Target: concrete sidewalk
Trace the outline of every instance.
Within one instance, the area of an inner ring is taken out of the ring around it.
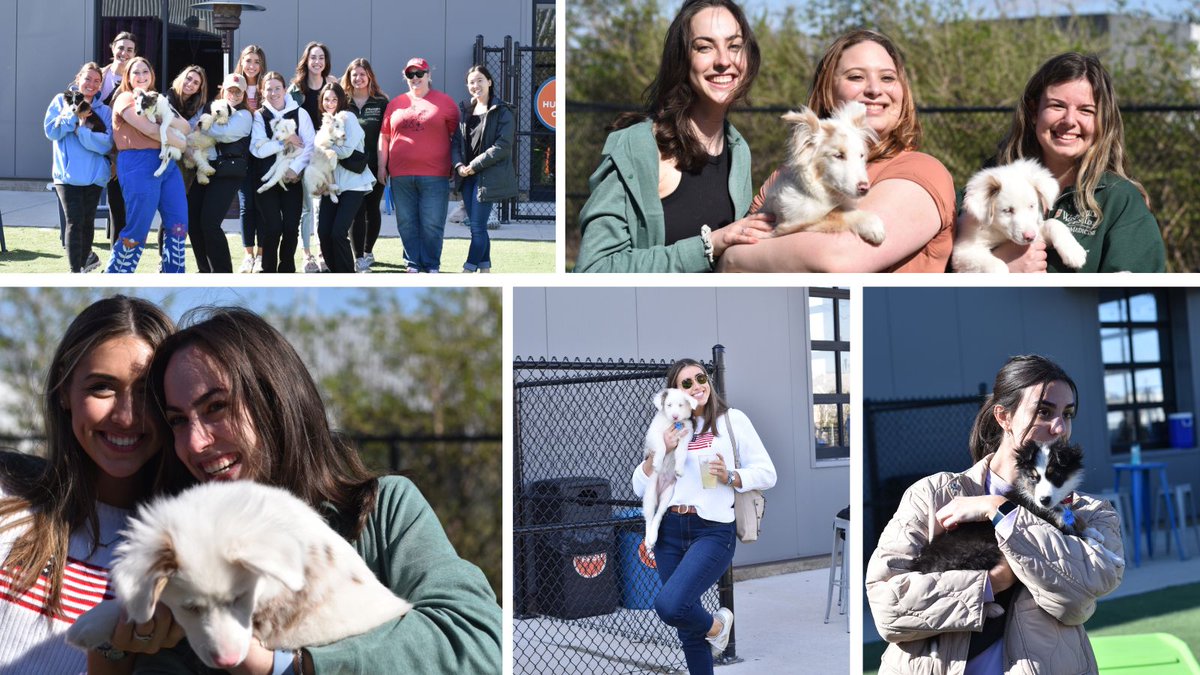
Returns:
[[[815,570],[780,574],[735,582],[735,632],[739,662],[715,667],[717,675],[760,675],[764,673],[837,674],[849,672],[850,638],[846,617],[839,615],[834,607],[829,624],[823,623],[829,570],[824,567]],[[659,620],[652,610],[617,609],[613,622],[625,627],[625,631],[589,629],[589,620],[566,621],[542,618],[514,621],[514,675],[531,675],[549,672],[567,672],[585,674],[685,672],[666,670],[661,663],[683,662],[679,648],[658,648],[650,643],[674,639],[674,632]],[[614,655],[640,652],[655,663],[627,660]],[[629,650],[629,643],[640,645],[637,649]]]
[[[56,192],[44,190],[48,181],[0,181],[0,214],[4,228],[23,227],[59,228],[58,201]],[[555,220],[540,220],[505,223],[489,231],[489,235],[493,240],[555,241]],[[470,232],[468,227],[460,223],[447,222],[445,233],[445,239],[470,239]],[[383,214],[380,237],[398,238],[395,216]],[[237,218],[224,220],[222,230],[228,234],[241,234],[241,221]],[[104,231],[106,224],[105,219],[97,219],[98,236],[97,241],[106,241]],[[449,206],[448,214],[452,214],[461,203],[452,201]],[[157,216],[151,231],[158,229]]]

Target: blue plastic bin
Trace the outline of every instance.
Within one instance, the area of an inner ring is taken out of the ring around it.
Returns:
[[[1187,412],[1181,413],[1173,413],[1168,416],[1169,424],[1169,435],[1171,446],[1175,448],[1191,448],[1195,447],[1195,438],[1193,413]]]
[[[653,559],[642,553],[645,527],[640,508],[615,509],[614,517],[620,519],[635,519],[635,523],[628,528],[622,528],[619,535],[618,550],[622,606],[629,609],[652,609],[661,584]]]

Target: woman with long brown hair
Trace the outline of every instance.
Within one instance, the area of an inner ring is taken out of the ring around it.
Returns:
[[[295,73],[287,92],[288,96],[307,112],[313,124],[314,131],[320,130],[323,119],[320,102],[320,91],[325,85],[338,82],[331,74],[332,63],[329,48],[321,42],[310,41],[305,47],[295,69]],[[300,226],[301,245],[304,257],[303,272],[310,273],[328,271],[323,258],[319,261],[312,253],[310,246],[316,204],[318,200],[307,197],[303,198]]]
[[[238,273],[254,273],[262,271],[262,246],[256,246],[257,238],[258,215],[254,203],[257,185],[252,182],[256,179],[249,173],[238,192],[239,205],[242,228],[242,238],[245,254]],[[246,45],[240,54],[234,73],[242,76],[246,84],[245,106],[252,114],[259,109],[263,97],[261,83],[262,76],[267,72],[267,63],[264,50],[256,44]]]
[[[349,110],[355,114],[365,134],[364,146],[366,151],[368,169],[377,180],[371,191],[366,195],[351,227],[350,236],[357,273],[369,272],[374,261],[373,248],[380,234],[382,216],[380,206],[386,182],[379,172],[377,148],[384,115],[389,102],[387,95],[382,91],[369,61],[364,58],[357,58],[351,61],[341,79],[341,85],[347,95]]]

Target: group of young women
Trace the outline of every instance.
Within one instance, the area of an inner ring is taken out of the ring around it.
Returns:
[[[184,673],[204,670],[163,605],[147,624],[119,623],[108,643],[86,654],[66,644],[62,636],[73,620],[102,600],[123,524],[139,503],[159,494],[171,494],[199,481],[247,479],[288,489],[325,516],[330,526],[352,544],[381,582],[414,605],[410,612],[367,633],[322,646],[272,651],[255,642],[234,673],[393,672],[400,663],[431,673],[501,673],[501,609],[481,569],[456,554],[436,516],[415,485],[405,477],[379,477],[366,470],[357,452],[331,430],[318,388],[298,353],[264,318],[241,308],[209,308],[186,317],[182,330],[153,302],[118,295],[97,301],[82,311],[66,330],[51,360],[42,399],[46,444],[46,459],[0,451],[0,609],[0,671],[18,673]]]
[[[221,225],[235,193],[239,198],[244,255],[238,272],[296,272],[296,248],[302,246],[304,272],[370,272],[381,224],[380,206],[387,180],[406,174],[404,161],[379,164],[388,151],[380,142],[390,104],[366,58],[353,59],[339,81],[331,76],[330,50],[320,42],[308,42],[290,80],[268,68],[263,48],[248,44],[216,93],[235,110],[228,122],[199,128],[210,102],[205,69],[191,64],[180,72],[164,95],[177,114],[168,143],[186,151],[185,135],[198,130],[216,142],[207,152],[214,173],[205,183],[181,163],[173,163],[159,176],[160,127],[134,112],[133,89],[155,90],[155,74],[148,60],[136,55],[135,36],[123,32],[112,41],[113,62],[102,68],[94,63],[84,64],[71,86],[84,95],[98,124],[84,124],[80,117],[64,113],[65,95],[56,95],[46,112],[45,133],[53,143],[53,178],[66,219],[64,243],[71,272],[89,272],[101,264],[93,248],[93,224],[102,189],[107,185],[113,224],[108,272],[134,272],[145,248],[155,213],[163,219],[158,238],[163,272],[185,272],[185,243],[190,239],[198,272],[232,272],[234,263]],[[440,191],[440,219],[425,216],[429,210],[407,202],[404,191],[396,195],[397,224],[404,244],[409,271],[438,271],[450,180],[460,187],[471,221],[471,243],[463,272],[491,271],[488,225],[493,203],[517,196],[516,179],[511,159],[516,127],[512,108],[498,97],[491,74],[480,65],[467,72],[469,97],[458,105],[462,114],[449,124],[436,179],[447,187]],[[334,181],[339,187],[337,204],[326,194],[307,198],[299,181],[312,155],[314,138],[326,114],[345,113],[346,139],[333,148],[339,160]],[[298,150],[282,183],[259,195],[262,178],[285,143]],[[405,69],[410,91],[392,101],[415,100],[427,94],[432,78],[427,68],[415,79]],[[288,118],[297,124],[298,134],[282,143],[274,138],[272,120]],[[315,213],[320,253],[310,248]],[[409,256],[410,251],[432,250],[429,260]]]
[[[760,51],[742,9],[733,0],[690,0],[685,2],[668,30],[659,72],[646,92],[644,111],[618,116],[589,184],[591,195],[579,214],[582,236],[575,272],[818,272],[946,272],[955,234],[956,206],[953,179],[938,159],[919,151],[922,136],[904,56],[893,40],[873,30],[852,30],[835,40],[817,65],[807,105],[823,118],[846,101],[865,104],[868,122],[878,138],[868,153],[869,192],[858,205],[883,219],[886,236],[881,245],[870,245],[852,232],[832,233],[800,232],[774,238],[771,215],[757,212],[764,195],[752,200],[749,146],[727,118],[731,106],[747,98],[760,65]],[[1122,122],[1111,77],[1097,58],[1072,52],[1051,57],[1034,73],[1017,105],[1010,130],[1000,144],[994,161],[1005,164],[1024,157],[1038,160],[1055,175],[1062,192],[1047,212],[1064,221],[1089,254],[1081,272],[1165,272],[1165,246],[1144,188],[1127,175]],[[996,250],[1013,271],[1068,271],[1041,239],[1029,245],[1005,244]]]

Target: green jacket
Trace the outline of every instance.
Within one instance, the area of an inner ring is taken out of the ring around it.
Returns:
[[[305,648],[319,674],[390,673],[420,673],[432,675],[467,673],[502,673],[502,612],[482,570],[457,555],[437,517],[417,488],[405,477],[384,477],[379,480],[380,490],[377,503],[359,539],[351,543],[379,580],[413,605],[413,609],[398,620],[382,625],[367,633],[321,647]],[[135,674],[219,673],[206,668],[190,651],[185,640],[175,648],[137,659]]]
[[[697,235],[666,246],[664,214],[658,192],[658,151],[650,120],[646,121],[608,135],[599,166],[589,180],[590,196],[579,215],[582,238],[574,272],[709,272],[712,268],[706,256],[697,224]],[[726,121],[726,142],[731,151],[729,189],[734,208],[735,220],[744,217],[748,211],[752,196],[749,147],[734,127]]]
[[[1078,272],[1165,272],[1165,248],[1160,228],[1141,195],[1132,183],[1110,172],[1105,172],[1093,193],[1104,217],[1097,225],[1096,214],[1089,211],[1080,216],[1074,202],[1075,190],[1073,186],[1065,189],[1055,203],[1050,216],[1063,222],[1087,252],[1086,262]],[[1048,272],[1070,272],[1053,249],[1048,249]]]

